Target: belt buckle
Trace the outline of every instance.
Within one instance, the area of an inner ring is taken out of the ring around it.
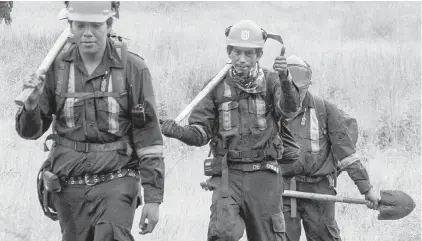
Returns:
[[[85,174],[84,176],[85,184],[88,186],[92,186],[96,184],[94,183],[90,183],[89,179],[89,175],[87,174]]]

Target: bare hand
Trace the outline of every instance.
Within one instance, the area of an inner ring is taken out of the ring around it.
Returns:
[[[366,206],[371,209],[377,210],[378,206],[378,203],[381,198],[379,194],[373,189],[375,188],[371,188],[365,195],[365,199],[371,202]]]
[[[39,76],[35,74],[33,74],[26,77],[23,82],[23,89],[28,89],[26,88],[34,89],[31,95],[30,95],[25,103],[25,109],[28,111],[34,110],[36,107],[38,103],[39,98],[44,88],[45,84],[45,75],[41,75]]]
[[[218,188],[221,182],[221,177],[212,177],[207,180],[203,182],[200,183],[201,186],[204,190],[208,191],[212,191],[217,188]]]
[[[280,76],[286,76],[287,74],[287,61],[285,56],[277,56],[275,59],[273,67],[274,70],[279,73]]]
[[[152,232],[154,229],[159,220],[159,204],[157,203],[146,203],[143,208],[140,220],[139,227],[141,230],[140,234],[144,235]]]

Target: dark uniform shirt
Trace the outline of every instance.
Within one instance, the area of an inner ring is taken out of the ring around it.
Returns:
[[[153,118],[149,128],[138,128],[132,124],[128,102],[128,94],[117,99],[113,107],[107,98],[74,100],[71,105],[57,106],[60,101],[56,94],[59,76],[55,72],[55,68],[51,67],[46,74],[46,83],[45,88],[40,97],[38,106],[35,110],[28,112],[22,106],[18,111],[16,118],[16,129],[20,136],[26,139],[38,139],[48,130],[53,119],[52,115],[57,113],[57,109],[61,109],[55,123],[55,131],[60,136],[74,141],[90,143],[109,143],[122,140],[130,144],[136,152],[139,159],[126,155],[125,151],[89,152],[78,152],[70,148],[60,145],[55,148],[52,154],[53,164],[53,172],[59,176],[79,176],[87,173],[91,174],[106,173],[118,170],[129,165],[141,168],[142,182],[145,192],[145,202],[162,202],[163,197],[164,179],[163,142],[157,118]],[[74,83],[69,85],[69,89],[74,87],[73,92],[89,92],[100,91],[103,80],[114,70],[122,69],[123,65],[114,46],[108,39],[104,56],[100,64],[91,75],[88,74],[76,45],[74,45],[66,52],[62,56],[64,63],[73,63],[74,69]],[[128,52],[126,68],[126,78],[130,79],[135,92],[139,93],[140,99],[150,103],[148,111],[156,116],[154,93],[149,70],[141,58],[133,53]],[[63,67],[56,59],[55,65]]]
[[[257,87],[257,92],[266,95],[261,99],[260,94],[246,94],[248,98],[243,98],[239,100],[232,100],[226,99],[237,95],[241,92],[235,80],[228,73],[221,82],[194,108],[189,118],[189,125],[196,128],[203,135],[202,142],[195,145],[204,145],[209,142],[212,138],[216,138],[216,149],[218,154],[219,150],[223,150],[227,148],[231,150],[245,153],[262,150],[277,149],[280,151],[280,146],[275,147],[272,145],[282,145],[280,138],[278,143],[273,143],[274,138],[278,137],[277,132],[277,121],[281,118],[286,118],[298,110],[299,106],[299,94],[293,82],[281,81],[276,73],[270,72]]]
[[[363,166],[358,159],[356,152],[356,148],[351,137],[348,133],[347,126],[340,111],[336,106],[325,100],[325,104],[327,115],[327,131],[320,128],[319,118],[317,117],[318,113],[315,108],[315,104],[312,100],[312,96],[308,91],[303,103],[303,107],[296,117],[288,121],[288,126],[301,148],[299,163],[287,164],[282,165],[283,174],[287,176],[292,175],[300,175],[312,177],[323,176],[335,173],[337,166],[333,160],[333,153],[341,163],[349,162],[353,164],[345,169],[358,187],[362,194],[371,188],[368,176]]]

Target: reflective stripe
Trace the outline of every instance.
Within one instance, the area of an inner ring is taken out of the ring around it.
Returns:
[[[267,122],[265,117],[266,107],[265,101],[261,95],[260,95],[256,97],[255,102],[257,118],[258,125],[260,130],[265,130],[267,127]]]
[[[192,125],[191,126],[197,129],[201,134],[203,138],[203,142],[205,142],[202,144],[206,144],[208,141],[208,136],[203,126],[194,124]]]
[[[225,81],[224,84],[224,97],[232,97],[232,93],[230,85],[228,85]]]
[[[315,109],[311,108],[310,111],[310,130],[311,144],[311,148],[312,152],[319,152],[320,149],[319,144],[319,124]]]
[[[148,156],[152,156],[161,157],[163,156],[163,146],[161,145],[155,145],[153,146],[145,147],[137,150],[136,153],[140,160],[142,160],[142,158],[144,158]]]
[[[108,132],[112,133],[112,134],[116,133],[119,129],[118,117],[119,111],[119,105],[117,101],[114,97],[107,97],[108,103],[108,112],[109,110],[108,117],[109,127]],[[112,75],[110,75],[109,79],[108,92],[113,92],[113,82]]]
[[[222,123],[224,131],[225,130],[230,130],[232,125],[231,120],[231,112],[229,108],[229,104],[232,102],[225,102],[221,104],[221,107],[223,111],[222,114],[223,123]],[[224,83],[224,97],[232,97],[232,93],[231,88],[225,81]]]
[[[76,98],[67,98],[64,105],[64,115],[66,123],[69,128],[75,127],[74,110],[74,103],[76,102]],[[75,91],[75,76],[74,65],[75,64],[71,63],[69,69],[68,88],[67,92],[70,93],[74,93]]]
[[[340,166],[340,170],[341,170],[349,166],[355,162],[360,160],[359,159],[356,153],[353,154],[346,157],[341,160],[340,160],[339,164]]]

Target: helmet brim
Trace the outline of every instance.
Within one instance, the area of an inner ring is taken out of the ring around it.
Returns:
[[[234,41],[227,41],[226,44],[232,46],[237,47],[254,48],[264,48],[264,44],[260,44],[248,42]]]
[[[68,12],[67,15],[67,19],[71,21],[91,22],[104,22],[111,17],[115,15],[115,12],[112,12],[105,15],[93,14],[88,14],[72,13]]]

